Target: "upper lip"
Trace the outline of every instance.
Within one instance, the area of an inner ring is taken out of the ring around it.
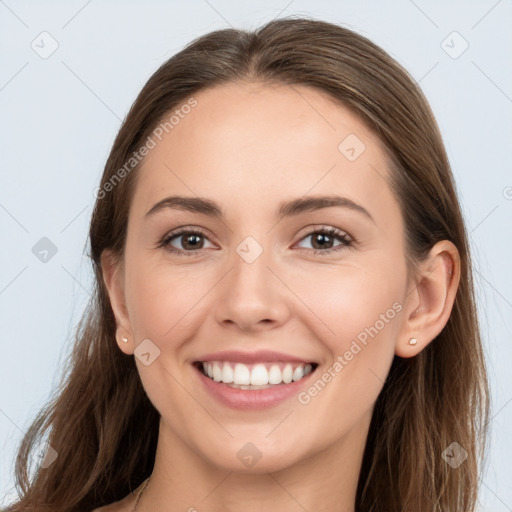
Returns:
[[[297,362],[307,364],[315,361],[307,360],[293,355],[267,350],[261,350],[253,352],[245,352],[233,350],[227,350],[219,352],[206,354],[197,359],[196,362],[219,361],[229,361],[249,364],[254,363],[280,361]]]

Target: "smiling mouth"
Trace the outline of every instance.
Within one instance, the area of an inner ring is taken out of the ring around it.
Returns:
[[[265,362],[253,364],[246,364],[238,362],[226,361],[197,361],[193,364],[202,374],[216,382],[225,384],[230,387],[247,390],[256,390],[285,385],[298,381],[315,371],[319,364],[313,362],[309,364],[288,362]]]

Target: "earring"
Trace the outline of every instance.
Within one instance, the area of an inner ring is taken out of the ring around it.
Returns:
[[[128,338],[124,336],[123,335],[122,340],[123,342],[127,343],[128,342]]]
[[[412,338],[409,340],[409,344],[412,345],[416,345],[417,341],[417,339],[416,338]]]

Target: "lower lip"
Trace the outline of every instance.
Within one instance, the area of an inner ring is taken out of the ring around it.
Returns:
[[[309,382],[310,378],[315,372],[316,369],[298,381],[294,381],[288,384],[282,384],[269,388],[257,390],[245,390],[231,387],[227,384],[215,381],[204,375],[194,364],[194,368],[206,388],[218,401],[227,406],[234,409],[257,410],[265,409],[273,407],[292,397],[297,395],[301,389]]]

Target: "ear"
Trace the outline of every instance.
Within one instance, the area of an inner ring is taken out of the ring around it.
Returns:
[[[132,330],[125,299],[125,289],[124,268],[123,261],[115,257],[111,250],[104,250],[101,256],[101,265],[104,283],[107,289],[111,305],[116,321],[116,340],[119,347],[123,352],[129,355],[133,354],[134,348],[134,343]],[[128,339],[126,343],[123,338]]]
[[[447,239],[439,242],[432,248],[426,261],[420,264],[420,270],[412,286],[407,293],[404,320],[395,350],[396,355],[404,358],[413,357],[423,350],[444,328],[450,316],[455,299],[460,279],[460,260],[459,253],[455,245]],[[409,342],[412,337],[418,341],[413,346]]]

